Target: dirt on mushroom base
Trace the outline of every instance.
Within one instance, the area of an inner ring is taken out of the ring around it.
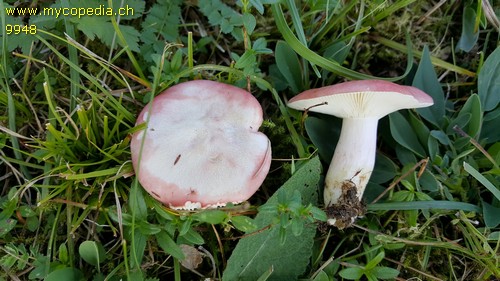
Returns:
[[[328,217],[328,221],[339,229],[343,229],[351,226],[355,222],[356,218],[364,215],[366,211],[366,205],[363,201],[359,199],[357,192],[357,188],[355,184],[350,180],[346,180],[342,182],[341,189],[342,193],[337,203],[330,206],[326,207],[326,213]]]

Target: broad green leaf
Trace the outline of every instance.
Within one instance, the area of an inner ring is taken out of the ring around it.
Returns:
[[[498,125],[500,122],[500,107],[496,108],[496,109],[485,114],[483,121],[481,132],[481,136],[480,139],[483,139],[487,144],[494,143],[500,141],[500,130],[498,129]]]
[[[40,225],[40,221],[37,216],[31,216],[33,217],[29,217],[26,219],[26,223],[28,230],[29,230],[33,232],[37,230],[38,229]]]
[[[250,0],[251,5],[262,15],[264,12],[264,8],[263,4],[261,0]]]
[[[500,165],[500,142],[497,142],[488,148],[487,152],[494,158],[496,163],[499,165]]]
[[[219,25],[223,33],[228,33],[232,32],[235,27],[241,26],[243,23],[241,14],[238,13],[226,4],[219,0],[213,0],[209,1],[200,1],[198,5],[201,12],[206,15],[211,25]]]
[[[48,257],[43,255],[38,255],[34,261],[33,260],[33,264],[34,268],[29,274],[28,278],[31,280],[38,279],[36,280],[42,279],[47,276],[47,274],[49,271],[50,263]]]
[[[185,257],[182,250],[181,249],[170,236],[166,231],[161,231],[155,235],[158,245],[167,253],[180,260],[184,259]]]
[[[301,67],[298,57],[294,50],[284,41],[278,41],[275,51],[275,56],[276,64],[279,70],[283,76],[294,93],[298,93],[303,89]]]
[[[137,230],[138,229],[140,230],[142,234],[146,235],[150,235],[155,234],[161,231],[161,227],[160,226],[156,224],[152,224],[146,221],[140,220],[141,221],[136,221]]]
[[[271,49],[267,48],[267,42],[265,38],[261,37],[262,38],[259,38],[253,42],[252,49],[258,54],[272,54],[273,52]]]
[[[4,237],[7,234],[16,226],[17,222],[18,221],[10,218],[5,218],[7,219],[0,219],[0,237]]]
[[[448,137],[443,131],[437,130],[432,130],[430,133],[432,137],[433,137],[438,140],[441,144],[446,145],[450,145],[451,143],[450,139]]]
[[[82,242],[79,247],[79,253],[81,258],[88,263],[94,266],[97,266],[102,263],[105,259],[105,252],[104,247],[100,243],[93,241],[87,241],[89,240]]]
[[[125,213],[121,213],[121,217],[119,217],[118,212],[116,206],[111,206],[108,211],[107,213],[111,219],[115,221],[115,222],[119,222],[123,224],[124,225],[128,226],[132,225],[132,216],[129,214]]]
[[[45,281],[60,281],[62,280],[67,281],[82,281],[86,280],[84,277],[83,273],[79,270],[75,268],[65,267],[66,268],[57,269],[49,274],[44,280]]]
[[[339,273],[339,275],[344,278],[350,280],[356,280],[360,279],[363,275],[364,272],[362,268],[356,267],[350,267],[352,268],[348,268],[342,269]]]
[[[483,211],[484,221],[487,227],[492,228],[493,228],[497,227],[500,223],[500,216],[497,214],[500,214],[500,208],[491,205],[483,201],[482,203],[483,207]]]
[[[243,14],[243,23],[247,31],[248,35],[251,35],[253,32],[256,26],[256,21],[255,17],[251,14],[250,13],[247,13]]]
[[[179,228],[179,235],[182,236],[184,235],[191,229],[192,219],[191,217],[187,217],[181,224]]]
[[[430,134],[430,130],[424,123],[421,119],[417,117],[415,113],[411,110],[408,115],[409,122],[411,126],[414,130],[417,136],[420,143],[423,144],[427,143]]]
[[[417,111],[423,118],[439,127],[443,122],[443,116],[445,116],[445,101],[444,94],[431,61],[429,50],[427,46],[425,46],[423,52],[421,60],[416,73],[414,77],[412,85],[420,89],[425,92],[433,98],[434,104],[433,106],[417,109]]]
[[[332,159],[334,152],[336,144],[340,135],[342,124],[342,119],[332,116],[325,115],[321,114],[317,118],[315,113],[315,116],[308,116],[304,123],[306,131],[313,144],[318,148],[319,154],[321,158],[325,163],[329,163]]]
[[[408,149],[399,144],[396,144],[395,151],[396,151],[397,159],[402,163],[400,164],[406,165],[411,163],[414,164],[418,162],[418,161],[414,153]]]
[[[142,27],[140,40],[144,43],[141,47],[141,52],[145,59],[149,59],[152,54],[157,54],[162,52],[166,42],[175,42],[179,36],[179,28],[181,17],[181,11],[180,6],[183,2],[180,0],[171,0],[167,1],[156,1],[147,12],[147,16],[141,24]],[[159,37],[164,40],[158,40]]]
[[[439,149],[439,145],[437,140],[433,137],[429,137],[428,140],[427,144],[428,154],[431,159],[432,163],[434,161],[436,157],[439,157],[439,153],[440,153]]]
[[[280,225],[278,224],[264,230],[260,231],[241,239],[233,251],[223,275],[223,280],[256,280],[272,266],[274,270],[272,274],[267,280],[296,280],[299,275],[303,273],[309,263],[309,259],[312,253],[312,247],[316,229],[312,223],[305,226],[301,235],[296,237],[292,233],[291,227],[284,229],[286,237],[284,244],[280,244]],[[278,204],[277,192],[285,192],[290,198],[295,190],[299,191],[302,197],[304,206],[310,203],[316,204],[318,183],[320,179],[321,165],[317,156],[304,164],[264,205],[274,205]],[[273,212],[259,212],[254,221],[258,229],[264,229],[273,223],[274,217]]]
[[[139,42],[141,34],[135,27],[127,25],[120,25],[119,28],[122,34],[127,46],[131,51],[138,52],[140,51],[139,46]],[[122,47],[126,47],[122,41],[120,40],[115,41]]]
[[[18,196],[16,195],[17,189],[15,188],[10,188],[9,192],[7,197],[0,198],[1,199],[5,199],[5,200],[1,205],[2,210],[0,213],[0,220],[5,220],[9,218],[10,218],[17,208],[18,200]],[[0,231],[1,233],[1,228]]]
[[[144,254],[145,248],[146,248],[147,236],[143,234],[136,228],[136,229],[131,231],[133,231],[133,236],[131,240],[131,244],[129,248],[130,250],[130,257],[129,259],[131,268],[135,269],[140,268]]]
[[[144,277],[144,273],[143,273],[142,269],[138,268],[131,270],[130,274],[129,272],[128,280],[141,281],[145,281]]]
[[[458,126],[460,128],[465,128],[469,123],[472,117],[472,114],[461,110],[461,111],[457,117],[451,120],[446,130],[447,135],[452,135],[457,133],[454,129],[455,126]]]
[[[132,184],[132,186],[130,190],[130,199],[129,203],[131,211],[136,220],[146,220],[147,214],[147,209],[143,194],[143,189],[139,187],[139,185],[137,181]]]
[[[203,237],[197,232],[191,228],[189,228],[189,229],[184,235],[180,236],[179,237],[178,243],[181,244],[180,242],[182,242],[182,244],[188,244],[201,245],[205,243]]]
[[[461,36],[457,44],[456,48],[462,50],[466,52],[470,52],[473,48],[479,38],[479,34],[478,30],[475,30],[476,20],[476,13],[474,9],[470,6],[465,6],[462,17],[462,31]]]
[[[239,230],[245,232],[249,232],[257,230],[257,226],[256,225],[251,218],[250,218],[246,216],[233,216],[232,218],[231,216],[231,221],[234,227]]]
[[[310,210],[309,211],[313,218],[320,221],[327,221],[328,218],[325,212],[321,209],[315,206],[311,206]]]
[[[15,265],[18,260],[17,257],[16,259],[18,253],[17,249],[7,245],[2,249],[4,252],[2,256],[1,258],[0,256],[0,264],[4,269],[5,270],[9,270]],[[1,279],[1,276],[0,278],[1,281],[4,281],[4,279]]]
[[[295,236],[299,236],[302,232],[304,228],[304,220],[294,219],[291,224],[292,230],[292,234]]]
[[[500,231],[497,231],[493,232],[489,234],[487,239],[491,241],[496,242],[500,239]]]
[[[227,217],[227,213],[220,210],[204,210],[199,212],[192,215],[192,218],[197,221],[203,222],[211,224],[219,224],[223,222]]]
[[[419,179],[419,183],[423,190],[429,191],[432,192],[439,192],[439,183],[433,174],[427,170],[426,169]]]
[[[327,273],[326,273],[322,270],[320,271],[319,271],[315,278],[314,277],[313,281],[330,281],[330,280]]]
[[[425,157],[426,153],[422,145],[418,142],[418,138],[412,128],[408,122],[402,114],[398,112],[394,112],[389,115],[390,123],[390,127],[391,133],[393,137],[399,144],[408,149],[416,154],[420,157]]]
[[[480,132],[483,121],[483,113],[481,107],[481,102],[479,96],[476,94],[471,95],[463,106],[456,119],[458,119],[463,115],[471,116],[466,128],[463,126],[461,127],[467,134],[473,138],[475,138]]]
[[[396,278],[399,274],[400,272],[397,270],[392,268],[386,267],[376,267],[371,270],[371,271],[377,278],[386,280],[387,279],[392,279]]]
[[[497,47],[488,57],[484,63],[480,71],[478,78],[478,94],[480,98],[483,111],[490,111],[496,108],[500,101],[500,47]]]
[[[59,247],[59,259],[63,264],[67,264],[69,260],[68,254],[68,250],[65,243],[61,243]]]
[[[370,178],[370,182],[381,184],[386,182],[392,179],[396,176],[397,168],[396,164],[389,158],[381,153],[377,153],[375,165],[374,170]]]
[[[35,216],[38,214],[31,208],[33,207],[25,206],[21,206],[19,207],[19,211],[21,215],[21,216],[26,218],[29,217]]]
[[[255,52],[252,50],[248,50],[236,61],[235,66],[237,68],[243,69],[243,68],[251,66],[256,63],[256,59]]]
[[[385,253],[382,251],[379,253],[374,257],[368,261],[365,267],[367,269],[372,269],[376,267],[384,258],[385,257]]]

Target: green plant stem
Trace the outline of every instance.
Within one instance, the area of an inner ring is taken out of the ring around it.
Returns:
[[[124,262],[127,279],[129,281],[133,281],[130,277],[130,271],[129,262],[127,256],[128,258],[128,253],[127,244],[126,240],[122,238],[122,244],[123,252]]]
[[[191,70],[192,69],[194,65],[193,52],[193,39],[192,32],[188,32],[188,66]]]
[[[44,276],[47,276],[50,272],[50,263],[52,258],[52,254],[53,244],[55,242],[55,238],[58,226],[58,222],[61,211],[62,205],[59,205],[56,214],[54,218],[54,221],[50,232],[48,244],[47,249],[47,259],[46,263],[45,274]]]
[[[178,259],[177,258],[173,258],[174,264],[174,277],[175,281],[181,281],[180,268],[180,264]]]
[[[69,263],[70,267],[74,267],[74,262],[75,252],[73,236],[72,231],[72,227],[73,207],[71,204],[67,204],[69,205],[66,205],[66,221],[67,227],[66,225],[67,237],[68,248],[69,258]],[[71,186],[68,188],[66,188],[66,200],[71,201],[72,197],[72,188]]]

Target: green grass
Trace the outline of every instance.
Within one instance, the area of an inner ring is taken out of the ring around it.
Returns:
[[[5,8],[26,8],[30,3],[7,1],[0,3],[1,26],[20,24],[37,25],[37,34],[7,34],[7,29],[1,30],[0,61],[0,268],[0,280],[196,280],[203,277],[229,281],[237,275],[243,280],[388,280],[416,278],[424,280],[495,280],[500,278],[500,136],[497,129],[500,122],[499,92],[500,62],[499,33],[490,12],[499,15],[500,5],[490,0],[491,8],[476,1],[436,3],[427,1],[281,1],[242,1],[237,5],[218,0],[200,1],[136,1],[126,1],[136,13],[121,17],[91,17],[7,16]],[[248,202],[215,210],[177,211],[164,207],[143,191],[133,172],[129,146],[131,134],[144,128],[134,123],[139,112],[159,93],[177,83],[197,79],[216,80],[250,90],[263,106],[265,121],[261,129],[271,140],[273,153],[272,169],[261,188]],[[287,109],[286,101],[301,91],[349,80],[370,78],[384,79],[421,88],[433,97],[436,105],[428,109],[399,111],[380,121],[376,168],[365,196],[368,212],[352,226],[342,231],[326,226],[321,182],[333,152],[339,119]],[[92,7],[92,2],[70,0],[33,2],[36,7]],[[200,256],[202,263],[195,269],[187,269],[185,261]],[[118,8],[121,2],[110,0],[102,4]],[[197,254],[186,254],[185,247],[193,248]],[[288,252],[295,252],[299,258],[288,259]]]

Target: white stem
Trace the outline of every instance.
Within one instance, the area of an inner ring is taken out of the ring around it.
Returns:
[[[372,173],[375,161],[377,129],[378,118],[362,119],[349,119],[347,118],[343,120],[341,134],[335,152],[325,179],[325,184],[324,197],[326,206],[330,206],[336,204],[343,193],[342,187],[355,185],[357,189],[357,196],[360,201],[365,188]]]

